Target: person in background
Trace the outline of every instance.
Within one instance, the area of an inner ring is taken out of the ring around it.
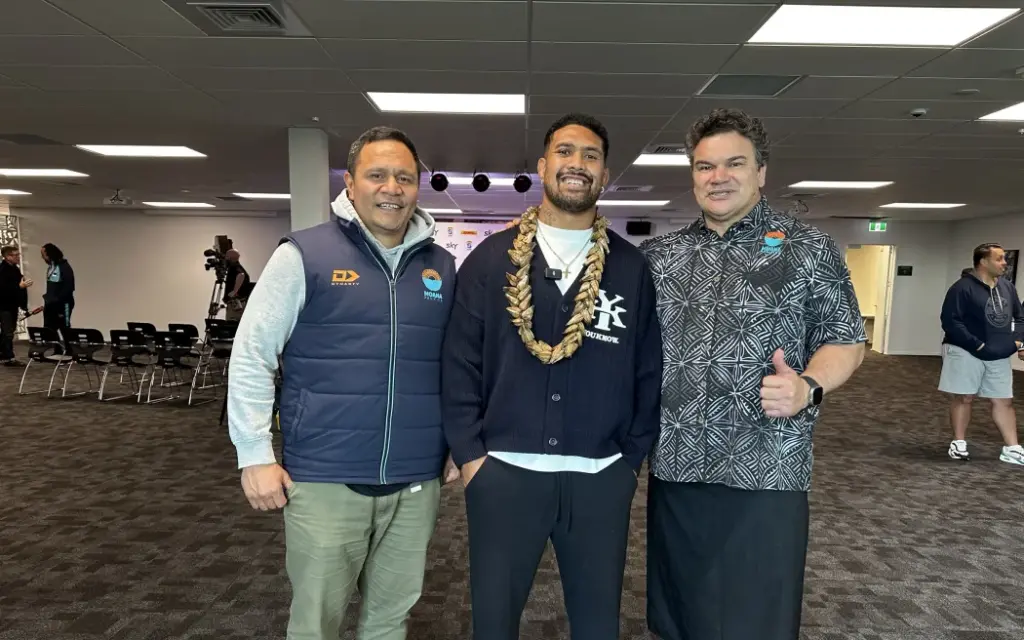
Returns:
[[[648,623],[651,631],[664,640],[798,640],[809,526],[808,496],[813,462],[812,435],[823,401],[853,374],[864,358],[865,329],[849,273],[836,242],[820,229],[772,209],[763,195],[770,148],[762,123],[739,110],[717,109],[695,122],[686,139],[694,195],[703,215],[684,229],[641,243],[653,270],[663,334],[665,376],[661,410],[661,435],[652,457],[648,502]]]
[[[44,306],[43,311],[44,327],[60,330],[71,326],[71,318],[75,303],[75,275],[73,269],[61,250],[55,244],[47,243],[41,247],[41,257],[47,263],[46,284],[46,290],[44,294]],[[56,355],[61,355],[62,351],[58,349]],[[63,333],[61,339],[63,343]]]
[[[287,634],[288,640],[336,640],[351,596],[357,587],[362,597],[358,640],[400,640],[406,637],[407,615],[421,595],[427,551],[439,507],[441,482],[458,480],[458,469],[448,464],[441,416],[440,359],[442,340],[452,305],[456,273],[453,255],[433,243],[434,219],[417,206],[421,162],[408,135],[389,127],[375,127],[362,134],[350,148],[344,189],[334,202],[330,221],[288,235],[272,255],[254,289],[238,328],[231,355],[228,394],[229,433],[237,453],[244,493],[252,508],[264,511],[284,508],[286,569],[293,591]],[[277,463],[271,430],[277,374],[281,376],[279,419],[283,456]]]
[[[225,260],[228,266],[225,279],[225,291],[224,295],[225,311],[225,320],[238,322],[243,314],[253,287],[250,277],[246,269],[240,264],[240,253],[234,248],[225,253]]]
[[[460,268],[452,317],[445,339],[442,374],[446,437],[463,476],[468,523],[473,636],[476,640],[516,640],[521,619],[546,542],[552,541],[559,567],[571,634],[573,640],[611,640],[619,638],[620,605],[631,509],[639,471],[657,437],[662,355],[653,283],[642,253],[610,229],[595,205],[607,181],[608,133],[599,121],[583,114],[568,114],[549,127],[537,171],[543,185],[543,202],[524,213],[518,227],[491,235],[470,253]]]
[[[0,262],[0,361],[6,366],[17,366],[21,364],[16,359],[14,351],[14,338],[17,327],[19,309],[28,314],[28,288],[32,286],[33,280],[24,277],[20,269],[20,249],[15,246],[4,246],[0,251],[2,258]]]
[[[950,408],[950,421],[954,437],[947,454],[954,460],[970,460],[966,438],[974,397],[990,398],[993,419],[1002,436],[1004,443],[999,458],[1003,462],[1020,465],[1024,464],[1024,450],[1018,442],[1016,416],[1012,401],[1013,389],[1012,356],[1024,349],[1024,313],[1014,284],[1002,277],[1006,270],[1005,252],[999,244],[987,243],[978,246],[973,252],[974,267],[949,288],[943,303],[940,316],[943,332],[943,360],[938,389],[953,396]]]

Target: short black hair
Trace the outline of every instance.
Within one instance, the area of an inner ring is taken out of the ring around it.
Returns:
[[[699,119],[691,126],[685,141],[687,154],[692,164],[694,149],[704,138],[723,133],[732,132],[738,133],[749,140],[754,146],[756,163],[760,167],[767,164],[770,153],[770,143],[766,132],[760,119],[751,116],[739,109],[717,108]]]
[[[10,245],[8,246],[3,246],[0,250],[0,254],[2,257],[6,257],[14,253],[20,252],[17,246]]]
[[[583,113],[570,113],[561,117],[550,126],[544,138],[544,149],[547,150],[552,138],[557,131],[568,126],[576,125],[584,127],[590,130],[598,136],[602,142],[602,151],[606,162],[607,160],[610,146],[608,132],[604,125],[594,117]]]
[[[976,268],[982,260],[988,258],[991,254],[993,249],[1003,249],[998,243],[984,243],[975,247],[973,254],[973,263]]]
[[[415,146],[407,134],[401,130],[388,126],[376,126],[366,131],[357,138],[352,144],[349,151],[346,168],[349,173],[354,175],[359,155],[364,147],[368,144],[376,142],[392,140],[404,144],[412,154],[417,168],[417,174],[421,174],[421,168],[419,156]]]

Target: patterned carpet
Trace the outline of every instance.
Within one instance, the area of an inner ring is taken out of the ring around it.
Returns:
[[[20,370],[0,369],[0,626],[0,640],[153,640],[167,638],[234,640],[284,637],[290,589],[283,570],[281,515],[253,512],[243,498],[225,429],[217,426],[218,404],[190,408],[172,405],[101,404],[85,398],[63,400],[15,396]],[[999,441],[983,404],[977,408],[971,432],[974,462],[956,464],[946,458],[947,436],[945,401],[933,390],[938,374],[937,358],[884,358],[872,354],[847,388],[831,398],[819,428],[803,639],[808,640],[1018,640],[1024,636],[1024,579],[1016,562],[1024,543],[1020,494],[1024,486],[1024,470],[997,461]],[[432,544],[425,595],[413,614],[409,640],[469,639],[465,528],[460,488],[446,488],[438,529]],[[541,568],[522,626],[524,638],[568,638],[555,563],[549,555]],[[623,639],[647,638],[644,621],[644,484],[637,497],[623,606]]]

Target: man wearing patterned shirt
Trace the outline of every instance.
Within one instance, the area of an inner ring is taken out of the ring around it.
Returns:
[[[656,284],[664,354],[661,436],[652,456],[648,503],[648,625],[663,640],[796,640],[798,636],[808,532],[808,497],[812,464],[812,434],[822,400],[847,380],[862,362],[866,334],[848,271],[834,239],[814,227],[771,209],[760,192],[765,183],[769,143],[760,121],[740,111],[720,109],[696,121],[687,138],[695,198],[704,214],[687,228],[643,243]]]

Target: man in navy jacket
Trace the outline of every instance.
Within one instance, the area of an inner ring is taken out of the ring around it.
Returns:
[[[544,189],[542,205],[526,211],[518,226],[491,236],[470,253],[460,268],[454,307],[444,343],[442,366],[445,435],[464,479],[469,533],[473,631],[476,640],[513,640],[519,637],[519,621],[547,540],[552,541],[559,564],[572,639],[607,640],[619,638],[619,611],[631,505],[640,469],[658,434],[662,357],[653,283],[642,253],[607,227],[607,220],[596,213],[596,202],[607,181],[607,130],[593,117],[573,113],[555,122],[548,131],[538,170]]]
[[[331,221],[289,234],[269,260],[254,289],[238,328],[231,357],[228,396],[229,432],[236,449],[244,493],[254,510],[284,509],[287,572],[293,588],[288,640],[337,640],[345,610],[357,584],[363,599],[357,639],[398,640],[405,638],[407,614],[420,597],[428,547],[438,511],[442,470],[447,453],[441,421],[440,351],[454,292],[455,258],[433,242],[434,220],[418,206],[419,162],[414,145],[402,131],[379,126],[364,133],[350,148],[345,190],[335,199]],[[281,465],[276,462],[271,430],[278,363],[282,379],[279,417],[283,452]],[[451,466],[445,480],[457,480],[458,472]]]
[[[1024,347],[1024,314],[1014,284],[1003,277],[1006,269],[1005,251],[997,244],[985,243],[974,250],[974,269],[960,278],[948,291],[941,310],[941,320],[944,333],[943,362],[938,389],[953,396],[950,415],[954,436],[947,453],[954,460],[969,460],[966,436],[974,397],[990,398],[992,405],[992,416],[1005,442],[999,459],[1010,464],[1024,465],[1024,450],[1018,442],[1016,418],[1012,402],[1013,384],[1011,358]]]

